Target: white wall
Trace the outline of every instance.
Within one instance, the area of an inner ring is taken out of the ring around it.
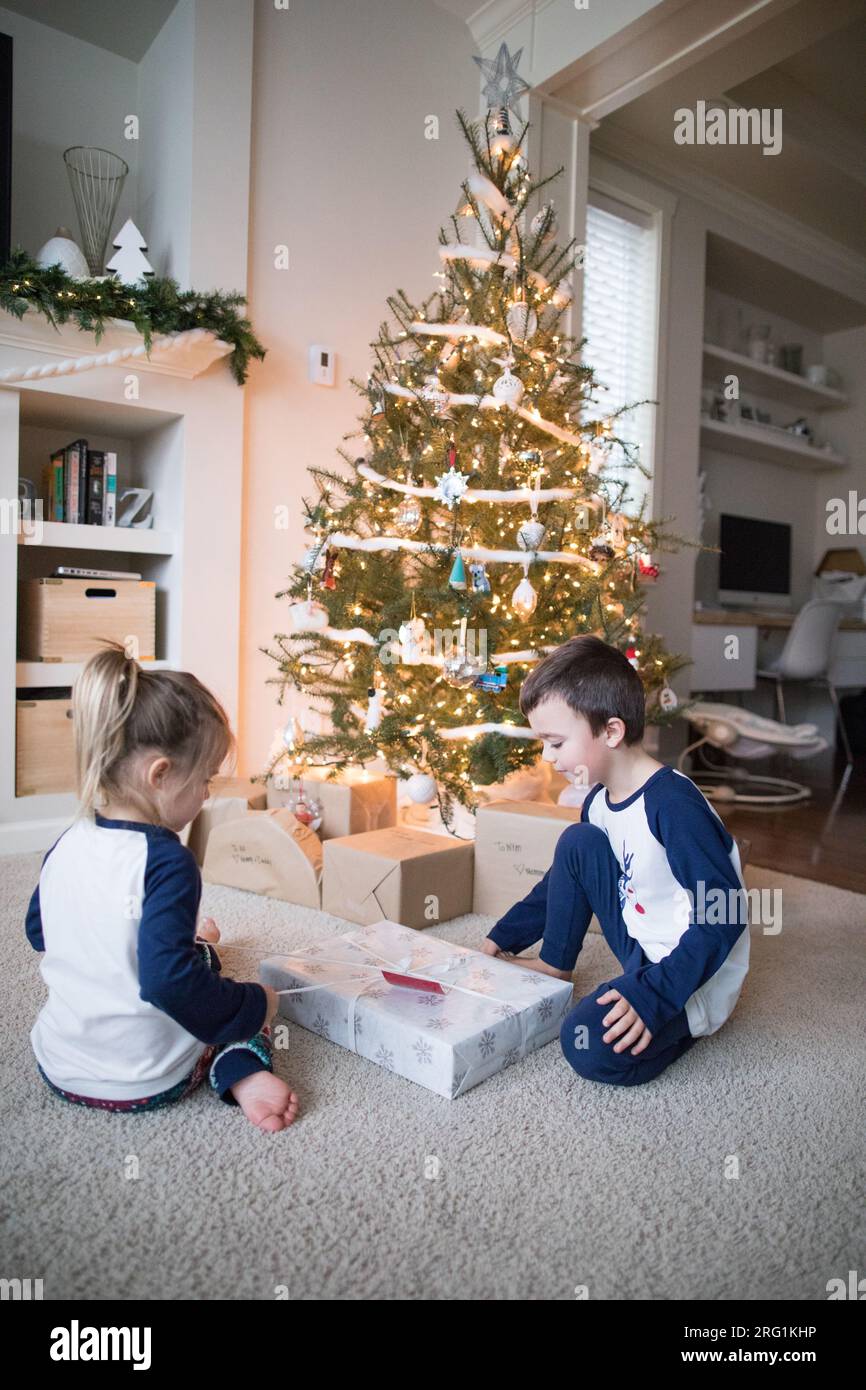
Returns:
[[[192,74],[195,31],[195,0],[180,0],[139,65],[138,94],[142,137],[140,141],[138,211],[136,221],[148,243],[148,257],[158,275],[176,278],[185,288],[190,286],[190,240],[192,165],[193,91]]]
[[[112,228],[117,229],[128,216],[136,219],[137,181],[137,146],[124,138],[124,117],[137,109],[137,65],[124,58],[0,7],[0,30],[13,38],[13,114],[12,247],[19,243],[34,256],[60,225],[66,226],[81,245],[81,234],[68,175],[61,155],[71,145],[99,146],[120,155],[130,166]]]
[[[456,206],[470,161],[453,113],[461,106],[473,117],[478,109],[478,70],[471,60],[474,47],[466,26],[427,0],[362,0],[338,6],[295,0],[288,11],[276,11],[271,0],[256,0],[250,264],[250,316],[269,353],[264,363],[255,366],[247,392],[242,634],[241,771],[262,771],[275,729],[285,723],[287,706],[279,710],[276,688],[265,684],[278,670],[258,649],[287,629],[287,601],[274,599],[310,541],[303,531],[300,498],[316,494],[307,466],[343,467],[336,450],[344,434],[355,429],[365,402],[349,384],[350,375],[364,381],[373,361],[370,346],[388,313],[385,298],[401,287],[416,302],[436,289],[438,233]],[[314,343],[330,344],[337,353],[337,388],[330,390],[307,383],[307,347]],[[295,519],[289,531],[274,529],[274,508],[287,503]],[[274,270],[274,248],[284,242],[290,250],[290,270]],[[424,139],[425,116],[439,116],[440,140]]]

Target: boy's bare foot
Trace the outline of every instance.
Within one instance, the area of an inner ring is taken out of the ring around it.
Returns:
[[[220,932],[213,918],[211,917],[203,917],[197,927],[196,934],[198,938],[214,944],[218,943],[220,939]]]
[[[291,1125],[297,1116],[299,1108],[298,1097],[284,1081],[269,1071],[259,1070],[242,1079],[230,1088],[241,1109],[250,1121],[264,1132],[277,1132]]]

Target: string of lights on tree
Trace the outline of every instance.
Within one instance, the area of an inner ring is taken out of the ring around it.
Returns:
[[[504,43],[495,60],[481,60],[490,110],[476,122],[456,113],[474,163],[448,227],[440,229],[437,288],[418,306],[401,289],[387,299],[392,321],[381,323],[368,379],[352,383],[367,403],[359,428],[343,441],[361,439],[362,450],[338,450],[348,472],[311,466],[318,496],[304,501],[305,526],[313,540],[278,598],[289,598],[288,629],[262,650],[276,662],[281,703],[290,687],[301,696],[301,706],[328,715],[328,731],[310,733],[303,713],[293,714],[271,751],[267,776],[296,771],[306,763],[328,763],[335,771],[381,756],[419,802],[437,799],[445,825],[452,825],[455,800],[474,811],[480,790],[537,761],[541,747],[518,710],[519,685],[544,654],[579,632],[593,632],[623,650],[645,683],[648,720],[664,724],[676,716],[677,701],[668,680],[687,660],[667,653],[659,636],[641,630],[646,585],[658,578],[658,552],[693,543],[645,517],[646,503],[630,514],[629,475],[643,468],[636,445],[616,434],[619,415],[598,410],[594,370],[579,357],[584,344],[565,332],[561,322],[572,300],[571,277],[583,262],[576,239],[560,249],[555,204],[541,194],[562,171],[534,182],[523,151],[528,122],[515,135],[510,118],[527,87]]]

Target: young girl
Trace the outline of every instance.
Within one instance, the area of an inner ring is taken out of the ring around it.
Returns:
[[[234,740],[222,705],[191,673],[144,670],[115,642],[88,660],[73,692],[73,713],[79,805],[75,819],[46,854],[27,914],[26,934],[41,960],[48,998],[30,1034],[40,1074],[55,1093],[72,1102],[114,1111],[149,1111],[187,1096],[207,1075],[213,1091],[265,1132],[283,1130],[299,1112],[296,1094],[273,1073],[270,1023],[279,1003],[274,990],[257,983],[239,983],[222,976],[219,958],[210,943],[220,937],[209,918],[196,935],[202,880],[194,857],[177,835],[197,815]]]

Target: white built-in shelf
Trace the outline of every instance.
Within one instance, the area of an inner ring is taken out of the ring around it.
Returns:
[[[18,532],[18,544],[63,549],[75,549],[121,553],[169,555],[174,553],[174,537],[171,533],[129,527],[103,526],[57,522],[42,522],[41,532],[31,535],[24,528]],[[36,521],[29,524],[37,527]]]
[[[847,459],[832,450],[818,449],[790,433],[743,422],[733,424],[702,417],[701,422],[702,441],[706,446],[724,452],[738,454],[754,460],[774,463],[778,465],[817,472],[847,467]]]
[[[5,311],[0,311],[0,345],[20,347],[64,359],[100,356],[111,351],[140,346],[143,341],[141,335],[131,322],[116,319],[110,320],[98,345],[93,334],[82,332],[74,322],[65,324],[55,329],[37,312],[30,310],[20,320]],[[194,340],[185,339],[180,346],[160,348],[154,347],[150,357],[143,354],[119,360],[117,366],[129,370],[161,373],[188,379],[197,377],[215,362],[231,353],[232,346],[208,332],[199,334]]]
[[[82,671],[84,662],[74,663],[27,661],[16,661],[16,688],[53,687],[64,687],[71,686]],[[174,663],[166,660],[143,660],[138,663],[144,671],[171,669]]]
[[[720,366],[725,373],[737,374],[742,388],[753,393],[773,397],[801,409],[823,410],[846,407],[849,403],[846,394],[832,388],[814,385],[804,377],[773,366],[760,363],[740,353],[705,342],[703,348],[705,369],[712,370]]]

